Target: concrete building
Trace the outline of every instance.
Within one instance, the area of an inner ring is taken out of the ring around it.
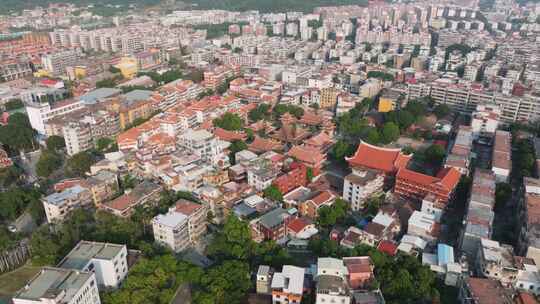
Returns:
[[[500,281],[503,286],[507,288],[512,286],[518,274],[519,267],[517,264],[513,254],[513,247],[510,245],[499,244],[501,243],[487,239],[481,239],[478,255],[477,253],[476,267],[481,275],[487,278]]]
[[[516,252],[523,256],[533,259],[538,265],[540,262],[540,238],[538,237],[540,234],[540,179],[524,178],[523,193],[524,193],[522,198],[519,202],[519,214],[518,223],[520,223],[518,244],[516,250]]]
[[[291,303],[300,303],[302,299],[304,288],[304,280],[305,272],[304,268],[288,265],[284,265],[281,272],[275,272],[273,276],[271,285],[272,293],[272,304]]]
[[[370,197],[378,193],[382,192],[384,183],[384,175],[372,170],[363,170],[353,167],[352,169],[352,173],[346,176],[344,180],[343,193],[343,198],[351,204],[351,209],[354,211],[360,211],[364,206],[364,202]]]
[[[491,239],[492,231],[492,225],[494,217],[493,209],[495,202],[495,190],[496,182],[494,174],[490,171],[486,170],[477,169],[473,178],[473,184],[471,190],[471,194],[464,220],[464,226],[460,236],[459,242],[461,247],[461,251],[465,254],[471,263],[475,261],[479,248],[481,239]]]
[[[510,172],[512,167],[511,154],[511,135],[508,131],[503,131],[497,130],[495,133],[493,149],[492,154],[492,171],[495,175],[498,182],[508,182],[510,177]]]
[[[77,270],[49,267],[44,267],[37,275],[28,282],[24,288],[15,293],[12,300],[14,304],[100,304],[101,302],[96,281],[95,274],[91,272],[82,272]]]
[[[222,148],[220,144],[218,139],[211,133],[205,130],[195,130],[189,129],[180,136],[179,141],[180,146],[184,147],[191,152],[199,156],[204,160],[221,166],[225,166],[228,162],[228,158],[222,153]]]
[[[117,288],[125,278],[128,272],[127,251],[127,247],[124,245],[96,242],[80,241],[64,258],[59,264],[58,267],[66,269],[71,269],[84,272],[89,272],[94,273],[99,286],[107,288]]]
[[[67,217],[69,213],[75,209],[92,206],[92,196],[90,191],[86,188],[84,188],[79,185],[74,186],[66,189],[61,192],[52,194],[41,199],[45,212],[48,223],[55,223],[62,222]]]
[[[472,115],[471,126],[474,137],[477,138],[480,136],[493,136],[498,127],[501,114],[499,107],[495,105],[478,105],[475,112],[474,111]]]
[[[155,241],[168,247],[175,252],[181,252],[189,246],[189,238],[188,217],[185,215],[171,210],[167,213],[162,215],[158,215],[152,220],[153,232]]]
[[[271,285],[273,274],[273,270],[270,266],[264,265],[260,265],[257,272],[256,291],[259,294],[271,294]]]
[[[42,58],[42,64],[44,68],[54,76],[65,75],[67,67],[72,67],[77,65],[81,53],[76,50],[64,50],[45,55]]]
[[[36,103],[32,102],[26,104],[26,111],[32,128],[42,135],[46,135],[46,125],[47,121],[56,117],[78,110],[82,109],[84,105],[81,101],[75,100],[66,100],[54,103],[44,102]]]

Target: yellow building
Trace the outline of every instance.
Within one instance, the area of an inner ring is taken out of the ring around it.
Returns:
[[[329,108],[333,108],[335,105],[337,101],[337,97],[339,92],[338,90],[332,87],[328,88],[325,88],[320,91],[320,107],[328,109]]]
[[[51,76],[49,72],[47,70],[41,69],[36,72],[33,73],[34,77],[38,78],[45,77],[49,77]]]
[[[379,99],[378,110],[380,112],[384,113],[396,110],[397,107],[399,102],[400,96],[399,92],[388,91],[384,93],[383,93]]]
[[[150,100],[145,100],[141,99],[137,100],[131,100],[129,101],[122,98],[118,98],[113,101],[109,104],[109,109],[114,111],[119,114],[119,122],[121,129],[125,129],[131,125],[137,119],[147,119],[153,114],[153,110],[152,105]]]
[[[123,77],[127,79],[131,79],[135,77],[137,75],[138,71],[138,66],[137,61],[135,58],[129,57],[123,57],[120,62],[115,67],[119,69]]]

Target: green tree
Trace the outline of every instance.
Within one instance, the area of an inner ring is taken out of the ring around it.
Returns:
[[[236,160],[235,157],[236,153],[246,149],[248,148],[247,144],[244,141],[240,140],[234,140],[231,144],[229,148],[230,153],[229,156],[229,158],[232,165],[236,164]]]
[[[6,102],[4,106],[6,111],[11,111],[23,108],[24,107],[24,103],[19,99],[12,99],[7,102]]]
[[[115,140],[112,139],[107,137],[101,137],[103,138],[99,138],[96,142],[96,150],[102,153],[106,153],[116,151],[118,151],[118,147],[116,144]]]
[[[310,182],[312,181],[314,177],[313,170],[312,168],[307,168],[306,176],[309,183]]]
[[[8,150],[12,152],[27,151],[35,148],[34,131],[31,126],[27,116],[21,113],[14,113],[9,117],[8,124],[0,127],[0,142],[7,146]]]
[[[398,112],[398,122],[401,130],[407,130],[415,121],[415,117],[410,112],[406,110],[403,110]]]
[[[378,131],[374,128],[370,128],[365,139],[368,143],[376,145],[376,144],[380,143],[380,136]]]
[[[267,119],[269,116],[270,105],[264,103],[257,105],[257,107],[256,108],[249,111],[248,116],[249,120],[253,122],[256,122],[263,119]]]
[[[62,158],[55,152],[46,150],[41,153],[39,160],[36,165],[36,172],[38,176],[43,177],[47,177],[51,175],[55,170],[59,169],[62,165]]]
[[[331,206],[324,206],[319,209],[318,213],[317,222],[319,226],[328,228],[333,226],[337,223],[342,222],[345,218],[347,214],[348,207],[348,203],[339,197]]]
[[[434,113],[438,119],[444,118],[445,117],[450,113],[451,109],[445,104],[438,104],[434,109]]]
[[[246,261],[250,258],[253,252],[254,243],[251,237],[251,231],[247,224],[239,219],[235,215],[230,215],[226,220],[222,230],[218,232],[212,243],[208,246],[208,253],[214,258],[221,261],[231,259]]]
[[[195,302],[204,302],[220,304],[235,303],[240,303],[244,302],[248,291],[251,286],[249,266],[246,262],[231,260],[229,261],[224,261],[223,264],[217,266],[210,269],[206,275],[201,278],[201,285],[205,287],[203,292],[195,294]]]
[[[510,184],[506,183],[497,183],[496,185],[495,198],[495,208],[497,211],[501,211],[506,207],[506,203],[509,201],[512,196],[512,188]]]
[[[24,172],[22,169],[15,165],[13,165],[8,167],[0,169],[0,188],[7,188],[11,186],[15,185],[21,181],[21,177]]]
[[[445,156],[445,151],[444,149],[441,145],[435,144],[430,146],[424,151],[425,160],[434,166],[439,166],[441,165],[443,161]]]
[[[345,163],[345,157],[351,156],[354,152],[354,146],[353,146],[348,142],[344,140],[340,139],[334,144],[330,152],[331,159],[332,158],[343,163]]]
[[[384,124],[382,131],[382,137],[384,142],[386,143],[390,143],[397,140],[398,139],[400,135],[399,128],[395,123],[391,122],[388,122]]]
[[[243,127],[243,120],[237,114],[229,112],[228,112],[224,114],[219,118],[215,118],[213,121],[214,126],[227,130],[232,131],[237,131],[242,129]]]
[[[89,152],[84,151],[76,154],[67,160],[67,170],[71,175],[80,176],[84,176],[86,172],[90,172],[90,167],[95,163],[95,159],[93,157]]]
[[[57,240],[56,236],[51,234],[49,225],[43,225],[36,230],[32,235],[30,240],[30,244],[32,248],[32,264],[39,266],[50,265],[54,265],[58,262],[59,258],[60,247]]]
[[[59,150],[64,148],[65,146],[65,141],[63,137],[54,135],[53,136],[49,136],[46,140],[46,146],[48,150],[53,151],[59,151]]]
[[[283,195],[279,189],[275,185],[271,185],[264,189],[263,194],[264,197],[276,202],[282,202],[283,200]]]
[[[416,100],[413,100],[408,102],[406,108],[405,106],[405,110],[409,111],[415,118],[417,120],[421,117],[422,117],[426,114],[427,108],[426,104],[420,101]]]

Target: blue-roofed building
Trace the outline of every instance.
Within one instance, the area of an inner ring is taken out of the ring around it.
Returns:
[[[454,254],[453,247],[450,246],[445,244],[440,243],[437,245],[438,265],[440,266],[444,266],[450,263],[454,263]]]
[[[79,185],[75,185],[62,191],[63,192],[54,193],[41,199],[44,207],[48,223],[55,223],[62,222],[72,210],[84,207],[89,207],[93,205],[92,195],[89,189],[86,188]]]

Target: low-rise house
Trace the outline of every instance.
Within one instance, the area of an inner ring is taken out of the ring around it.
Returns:
[[[512,165],[511,156],[511,134],[508,132],[499,130],[495,132],[495,134],[492,155],[492,170],[495,175],[498,182],[508,182]]]
[[[271,285],[272,293],[272,304],[291,303],[301,303],[304,290],[304,282],[305,272],[304,268],[288,265],[284,265],[281,272],[275,272],[273,276]]]
[[[259,242],[267,240],[279,241],[287,236],[287,224],[293,219],[287,210],[281,208],[277,208],[250,222],[251,232],[252,230],[252,236],[255,241]]]
[[[321,153],[318,149],[313,148],[306,146],[297,146],[292,147],[288,152],[288,156],[292,157],[303,164],[312,171],[312,176],[317,176],[320,174],[325,161],[326,161],[326,154]]]
[[[14,304],[61,304],[65,303],[72,304],[78,303],[93,304],[100,304],[101,302],[95,275],[93,272],[88,272],[71,269],[58,268],[52,267],[43,267],[40,272],[27,283],[25,287],[15,293],[12,300]]]
[[[312,193],[311,197],[306,200],[299,205],[299,213],[303,216],[308,217],[312,219],[318,219],[318,213],[321,208],[325,206],[330,207],[334,202],[336,198],[334,194],[327,190],[320,192]]]
[[[486,239],[482,239],[480,245],[477,257],[476,266],[480,274],[484,277],[491,279],[498,280],[505,287],[510,287],[515,280],[518,273],[519,266],[516,263],[513,253],[513,248],[509,245],[500,244],[499,242]]]
[[[414,211],[408,222],[408,229],[407,233],[414,236],[418,236],[429,242],[433,242],[438,238],[440,231],[440,225],[436,221],[434,215],[421,212],[417,211]]]
[[[260,265],[257,272],[256,291],[259,294],[271,294],[272,290],[271,289],[271,284],[273,276],[274,271],[273,270],[270,266],[264,265]]]
[[[296,218],[289,222],[287,226],[287,233],[290,238],[295,239],[308,239],[317,234],[318,230],[313,222],[307,218],[303,217],[299,218]]]
[[[524,178],[524,196],[519,203],[519,218],[518,222],[520,223],[518,244],[516,250],[521,255],[533,259],[538,265],[540,262],[540,184],[540,179]]]
[[[111,198],[118,193],[119,189],[117,174],[113,172],[106,170],[100,170],[98,173],[86,179],[85,183],[90,191],[95,205],[98,207],[105,201]]]
[[[471,189],[471,193],[465,217],[465,223],[460,238],[460,242],[461,250],[465,253],[473,264],[482,238],[491,239],[492,229],[492,225],[494,217],[493,209],[495,202],[496,176],[491,171],[478,169],[475,172]]]
[[[117,288],[125,278],[128,272],[128,266],[127,257],[128,253],[127,246],[108,243],[80,241],[64,258],[57,266],[61,268],[94,273],[97,281],[98,285],[107,288]]]
[[[76,209],[92,206],[92,195],[90,191],[80,185],[75,185],[58,193],[54,193],[41,199],[44,208],[48,223],[53,223],[62,222],[70,212]]]
[[[307,168],[304,164],[295,162],[288,166],[287,171],[273,180],[272,184],[276,186],[283,194],[287,193],[298,187],[306,186],[308,182],[307,173]]]
[[[162,190],[161,186],[149,181],[144,181],[137,185],[132,189],[119,197],[111,201],[102,204],[101,208],[106,211],[121,217],[129,217],[134,212],[135,207],[149,203],[156,203]]]
[[[459,290],[458,299],[460,304],[514,304],[511,295],[502,286],[498,281],[484,278],[475,278],[471,277],[463,280]]]

